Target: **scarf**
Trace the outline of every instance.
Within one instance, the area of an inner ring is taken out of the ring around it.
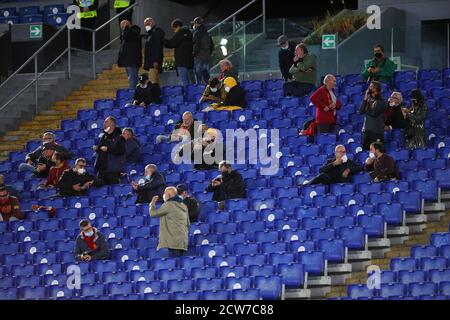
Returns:
[[[93,228],[93,235],[90,237],[86,236],[83,231],[80,234],[83,239],[86,243],[90,250],[95,251],[97,248],[97,246],[94,241],[96,237],[96,230],[97,229]]]

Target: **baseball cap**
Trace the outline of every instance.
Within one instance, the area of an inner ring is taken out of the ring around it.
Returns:
[[[277,40],[278,46],[280,46],[285,44],[289,41],[288,40],[287,36],[283,35],[279,36]]]
[[[143,83],[149,79],[149,78],[148,74],[144,73],[140,75],[139,76],[139,83]]]

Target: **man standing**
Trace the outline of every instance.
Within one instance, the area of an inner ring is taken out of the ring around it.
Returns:
[[[161,173],[158,171],[157,166],[153,164],[150,164],[145,167],[145,178],[144,183],[132,182],[132,188],[138,195],[136,200],[136,204],[149,203],[154,196],[162,197],[164,192],[165,184],[165,180]]]
[[[9,195],[7,188],[4,186],[0,186],[0,221],[8,222],[11,221],[15,221],[24,219],[24,215],[20,208],[19,202],[17,198]]]
[[[336,78],[330,74],[325,76],[324,81],[324,85],[312,94],[310,101],[315,105],[316,109],[316,125],[318,133],[329,133],[334,131],[337,120],[337,110],[339,110],[341,106],[340,102],[337,98],[334,89],[336,85]]]
[[[106,185],[117,184],[120,182],[120,175],[124,170],[126,158],[126,153],[125,140],[122,135],[122,130],[116,126],[116,118],[110,116],[105,119],[103,126],[104,132],[97,146],[93,146],[93,150],[98,154],[95,163],[95,167],[98,171],[98,179],[102,180]]]
[[[287,36],[283,35],[278,38],[277,44],[278,42],[279,51],[278,55],[279,65],[280,71],[285,81],[288,81],[292,79],[292,74],[288,73],[291,67],[295,56],[295,42],[289,41]]]
[[[182,198],[177,195],[177,189],[174,187],[167,187],[164,192],[163,198],[164,202],[160,208],[156,210],[156,203],[159,199],[159,196],[154,196],[150,204],[150,217],[160,217],[159,238],[159,243],[157,249],[168,248],[171,256],[176,257],[182,256],[188,250],[188,238],[190,222],[189,221],[188,209],[184,203]]]
[[[389,58],[384,56],[384,46],[380,44],[374,45],[374,59],[369,62],[365,67],[362,73],[363,77],[369,82],[374,81],[379,81],[391,85],[393,76],[396,69],[395,63]]]
[[[355,162],[347,157],[346,150],[343,145],[338,145],[335,149],[335,158],[327,160],[327,163],[319,169],[320,174],[312,180],[309,184],[314,185],[319,184],[323,184],[346,183],[351,182],[351,176],[363,170],[363,168]]]
[[[204,20],[200,17],[196,17],[193,22],[194,33],[193,34],[193,45],[194,67],[196,79],[196,84],[208,84],[210,77],[209,68],[210,70],[210,62],[211,56],[214,50],[214,44],[212,38],[208,32],[204,24]]]
[[[316,84],[317,67],[315,55],[309,53],[307,47],[303,44],[298,44],[295,50],[295,55],[293,60],[293,64],[288,72],[293,76],[294,81],[290,82],[286,82],[283,87],[285,95],[291,96],[302,97],[306,95],[314,89]]]
[[[171,49],[175,49],[175,62],[177,73],[183,86],[187,86],[191,83],[190,76],[194,65],[193,52],[193,37],[191,31],[187,27],[183,27],[183,22],[179,19],[175,19],[171,24],[174,35],[170,40],[165,40],[165,47]]]
[[[89,29],[95,29],[96,25],[97,14],[98,4],[98,0],[73,0],[73,4],[80,8],[80,12],[78,13],[78,17],[81,21],[81,27]],[[81,43],[81,48],[88,51],[92,51],[92,32],[83,30],[80,31]]]
[[[97,260],[106,260],[110,258],[109,246],[105,238],[102,233],[92,226],[88,220],[83,220],[79,223],[80,229],[80,233],[76,240],[74,255],[77,261],[89,262]]]
[[[116,14],[119,14],[126,10],[131,6],[135,4],[135,0],[115,0],[114,3],[114,9],[116,9]],[[129,23],[132,23],[133,9],[131,9],[119,17],[119,25],[120,25],[122,21],[127,20],[131,22]]]
[[[138,82],[138,75],[139,69],[142,64],[142,48],[140,32],[140,27],[133,25],[127,20],[123,20],[120,25],[121,31],[120,40],[121,38],[121,44],[119,52],[118,61],[118,66],[125,68],[128,76],[129,85],[129,89],[136,89]]]
[[[376,81],[372,81],[366,93],[360,108],[359,113],[365,116],[364,123],[362,131],[363,135],[362,139],[363,141],[362,146],[364,150],[369,150],[370,144],[377,141],[384,142],[384,126],[385,128],[384,116],[387,106],[381,92],[382,86],[380,82]]]
[[[164,47],[164,41],[165,33],[161,28],[157,27],[155,22],[153,18],[149,17],[144,20],[144,24],[146,33],[145,41],[144,62],[144,70],[149,71],[150,77],[150,81],[154,84],[159,84],[159,73],[162,73],[163,69],[162,67],[164,55],[163,51]]]

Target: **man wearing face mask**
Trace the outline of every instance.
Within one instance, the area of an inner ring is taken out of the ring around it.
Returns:
[[[93,150],[98,154],[95,163],[95,167],[98,172],[97,178],[101,180],[108,185],[120,183],[120,174],[124,171],[126,159],[126,145],[125,140],[122,135],[122,130],[116,126],[116,118],[110,116],[105,119],[103,126],[104,132],[97,146],[93,146]]]
[[[245,107],[246,104],[245,91],[236,80],[232,77],[228,77],[223,81],[224,91],[226,92],[226,96],[225,100],[221,103],[215,103],[202,110],[205,112],[216,110],[222,110],[231,111],[240,109]]]
[[[206,189],[207,192],[213,192],[213,196],[212,201],[218,201],[219,209],[224,210],[224,201],[231,199],[238,199],[246,197],[246,189],[244,180],[241,174],[236,171],[237,170],[232,170],[231,164],[225,161],[221,161],[219,164],[219,170],[222,174],[212,180]]]
[[[400,174],[397,168],[396,161],[389,155],[384,153],[384,145],[380,142],[375,142],[370,145],[370,152],[369,157],[366,161],[364,169],[371,172],[370,175],[374,182],[378,182],[390,180],[400,180]]]
[[[151,218],[160,217],[159,240],[157,251],[163,248],[167,248],[171,257],[178,257],[183,255],[188,249],[188,244],[189,228],[190,224],[187,206],[183,203],[183,199],[179,196],[175,187],[172,186],[165,189],[163,197],[164,202],[159,209],[156,209],[156,204],[159,199],[159,195],[153,197],[149,207],[150,214]]]
[[[320,174],[308,183],[312,185],[323,184],[347,183],[351,182],[351,176],[355,174],[364,170],[362,166],[361,166],[351,159],[349,159],[346,153],[346,148],[342,145],[338,145],[335,149],[335,158],[327,160],[326,164],[319,170]]]
[[[384,55],[384,46],[380,44],[374,45],[374,59],[369,62],[365,67],[361,75],[369,82],[374,81],[379,81],[391,85],[393,76],[396,69],[395,63],[390,59]]]
[[[288,81],[293,79],[292,75],[289,71],[293,63],[295,55],[295,42],[289,41],[287,36],[281,35],[278,39],[277,43],[279,48],[278,58],[280,71],[285,81]]]
[[[166,184],[163,175],[158,171],[157,166],[153,164],[150,164],[145,167],[145,180],[141,182],[137,182],[133,181],[131,185],[132,185],[133,191],[137,193],[136,204],[149,203],[154,196],[158,196],[162,198]]]
[[[162,67],[163,63],[164,55],[163,51],[164,49],[164,44],[165,32],[161,28],[157,27],[154,18],[149,17],[144,20],[144,24],[146,33],[145,39],[144,60],[144,70],[149,71],[150,81],[154,84],[159,84],[159,73],[162,73],[163,69]]]
[[[121,45],[119,51],[118,62],[118,66],[125,68],[128,76],[129,85],[129,89],[135,89],[138,83],[138,71],[142,64],[142,47],[140,31],[141,31],[140,27],[133,25],[128,20],[124,20],[120,23],[121,35],[120,34]]]
[[[153,103],[161,103],[161,91],[160,87],[157,83],[153,83],[150,81],[147,73],[142,73],[139,77],[139,84],[136,86],[135,91],[133,96],[133,100],[131,104],[127,104],[126,107],[134,106],[138,106],[145,107]]]
[[[206,87],[201,98],[200,97],[199,103],[207,102],[214,103],[219,103],[225,100],[227,95],[226,91],[225,91],[224,87],[218,78],[212,78],[209,82],[209,83]]]
[[[0,186],[0,221],[6,222],[13,221],[22,220],[24,219],[24,215],[20,208],[19,202],[17,198],[9,195],[7,188],[4,186]]]
[[[362,140],[362,148],[365,150],[369,150],[371,143],[377,141],[384,142],[384,130],[385,126],[384,119],[384,114],[387,108],[387,106],[381,93],[382,87],[381,83],[377,81],[372,81],[365,95],[365,97],[360,107],[359,114],[364,115],[364,123],[362,131],[363,135]]]
[[[76,240],[74,254],[76,261],[89,262],[99,260],[106,260],[110,258],[110,252],[108,243],[106,239],[102,233],[90,224],[89,220],[83,220],[79,222],[80,229],[80,233]]]
[[[93,176],[88,173],[86,169],[86,160],[83,158],[76,159],[74,167],[71,169],[67,169],[62,175],[58,183],[59,193],[62,197],[77,196],[83,196],[92,186],[99,187],[102,185],[100,181]]]

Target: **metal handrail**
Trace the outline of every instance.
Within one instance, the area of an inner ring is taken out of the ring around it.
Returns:
[[[45,44],[41,47],[28,59],[27,59],[25,63],[23,63],[21,67],[20,67],[4,81],[4,82],[0,84],[0,88],[1,88],[8,82],[12,79],[12,77],[19,73],[25,66],[29,63],[41,52],[61,33],[67,28],[67,25],[64,25],[64,27],[57,31]]]
[[[225,23],[231,19],[232,19],[237,15],[246,9],[253,4],[261,0],[252,0],[252,1],[225,19],[221,21],[221,22],[210,29],[209,28],[208,32],[211,32]]]

